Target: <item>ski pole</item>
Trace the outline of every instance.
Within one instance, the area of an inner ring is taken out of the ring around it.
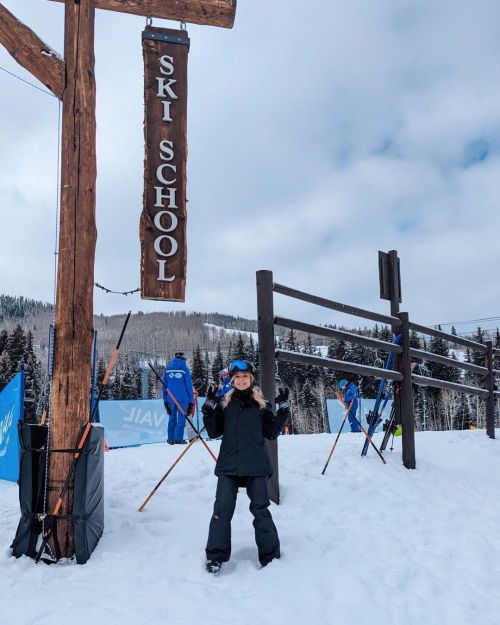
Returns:
[[[56,501],[53,512],[50,516],[54,519],[58,516],[63,503],[63,499],[68,489],[80,455],[91,428],[93,419],[95,415],[102,393],[104,387],[107,383],[117,357],[123,337],[131,315],[131,311],[129,311],[126,318],[116,347],[111,358],[100,388],[89,419],[83,427],[84,428],[75,451],[64,482]],[[39,562],[46,545],[53,533],[53,523],[50,525],[44,533],[42,538],[42,542],[35,558],[35,563]]]
[[[371,437],[362,425],[360,421],[358,420],[356,416],[354,416],[354,418],[360,427],[365,436],[367,440],[373,447],[383,463],[387,465],[386,461],[374,443]]]
[[[180,405],[177,400],[165,384],[164,382],[150,362],[148,364],[151,369],[155,375],[161,383],[163,388],[172,400],[181,414],[184,416],[195,433],[199,436],[200,440],[203,444],[214,460],[217,463],[217,458],[214,454],[210,448],[201,436],[199,431],[195,428],[193,423],[189,417]]]
[[[380,458],[384,464],[387,464],[386,461],[374,443],[371,437],[365,429],[361,423],[356,416],[357,415],[352,415],[354,419],[358,424],[361,430],[365,436],[366,438],[367,444],[370,443],[374,448]],[[344,404],[345,407],[345,402],[341,396],[337,393],[337,394],[338,399]]]
[[[115,349],[112,355],[99,389],[98,395],[94,403],[89,421],[93,421],[102,395],[103,390],[107,383],[112,371],[119,352],[122,340],[124,335],[131,315],[131,311],[129,311],[126,318],[118,341]]]
[[[190,442],[167,471],[142,504],[137,511],[143,512],[146,506],[150,500],[164,481],[187,452],[191,446],[195,443],[197,439],[201,437],[201,433],[197,433],[197,434]]]
[[[346,410],[345,415],[338,433],[334,443],[321,474],[324,475],[338,441],[341,433],[347,420],[350,410],[352,406],[352,401],[349,406]]]

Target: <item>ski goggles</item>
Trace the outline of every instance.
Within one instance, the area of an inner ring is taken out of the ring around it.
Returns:
[[[233,360],[229,366],[228,370],[231,377],[236,373],[241,372],[245,372],[250,373],[253,377],[255,374],[255,368],[253,364],[245,360]]]

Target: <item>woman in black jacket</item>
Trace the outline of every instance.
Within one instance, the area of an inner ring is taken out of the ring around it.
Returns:
[[[208,540],[206,548],[207,570],[212,573],[218,573],[222,563],[229,560],[231,552],[231,520],[235,509],[238,487],[245,486],[250,500],[250,510],[254,517],[255,539],[257,544],[259,560],[262,566],[266,566],[272,559],[280,557],[280,542],[269,508],[270,503],[267,488],[267,479],[273,473],[265,439],[274,440],[279,435],[289,416],[288,401],[288,390],[281,390],[276,400],[279,408],[275,416],[270,404],[265,400],[259,387],[254,384],[255,367],[245,360],[235,360],[229,368],[233,389],[218,401],[211,386],[207,392],[207,399],[202,408],[205,426],[210,438],[223,437],[215,470],[218,480],[214,510],[210,523]]]

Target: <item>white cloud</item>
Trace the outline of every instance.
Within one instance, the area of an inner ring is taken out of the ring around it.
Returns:
[[[500,260],[495,235],[500,226],[497,208],[500,135],[500,6],[495,0],[428,2],[401,0],[303,3],[297,0],[239,1],[234,30],[189,26],[192,46],[189,59],[188,266],[187,310],[214,310],[255,317],[255,270],[272,268],[278,281],[346,303],[388,312],[388,304],[379,300],[377,250],[397,249],[401,255],[404,308],[420,323],[498,315],[499,297],[493,286]],[[143,119],[142,56],[140,38],[145,19],[99,10],[96,15],[96,54],[98,155],[96,280],[115,290],[130,290],[139,284],[138,223],[142,199]],[[51,261],[57,142],[57,102],[0,72],[0,181],[2,221],[9,224],[10,234],[0,253],[2,291],[52,299]],[[5,5],[61,53],[63,5],[35,0],[5,0]],[[115,312],[127,309],[164,310],[180,306],[95,293],[96,311]],[[352,319],[278,298],[281,315],[299,314],[311,321],[348,322]],[[4,51],[0,49],[0,65],[33,81]]]

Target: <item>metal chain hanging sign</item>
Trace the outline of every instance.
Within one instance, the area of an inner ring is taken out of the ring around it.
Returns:
[[[186,237],[187,93],[187,63],[189,47],[189,39],[186,30],[173,30],[147,26],[142,36],[145,71],[145,162],[143,208],[140,224],[141,256],[141,297],[147,299],[184,302],[185,298],[187,246]]]

